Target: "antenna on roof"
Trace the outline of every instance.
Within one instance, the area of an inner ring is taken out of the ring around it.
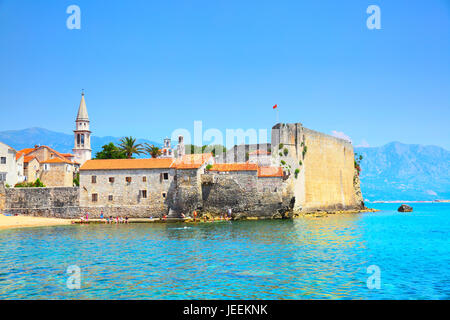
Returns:
[[[84,89],[82,89],[82,94],[84,97]]]

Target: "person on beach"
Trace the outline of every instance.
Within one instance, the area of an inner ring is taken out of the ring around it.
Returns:
[[[101,219],[103,220],[104,218],[103,211],[101,211],[100,218]]]
[[[197,217],[197,212],[194,210],[193,214],[194,220],[195,222]]]
[[[163,220],[166,220],[167,217],[164,213],[163,218]]]
[[[181,217],[184,218],[185,218],[185,214],[183,213],[181,213]]]
[[[113,217],[111,215],[110,217],[109,221],[110,219],[109,223],[113,223]]]
[[[119,218],[120,217],[116,216],[116,224],[120,223],[119,222]]]
[[[228,218],[231,219],[232,214],[232,210],[230,207],[228,210]]]
[[[126,216],[125,219],[125,223],[128,224],[128,216]]]
[[[86,213],[86,221],[87,223],[89,218],[89,214],[87,211]]]

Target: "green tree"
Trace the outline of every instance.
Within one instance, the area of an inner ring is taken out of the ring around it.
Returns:
[[[133,153],[134,154],[138,155],[143,153],[144,152],[144,148],[142,144],[137,144],[136,142],[136,138],[134,138],[130,136],[131,137],[125,137],[120,140],[120,142],[119,146],[126,156],[126,158],[130,159],[133,157]]]
[[[102,147],[102,151],[97,152],[95,158],[96,159],[125,159],[126,157],[125,153],[115,145],[113,144],[115,143],[109,142],[111,143],[105,145]]]
[[[162,154],[162,152],[160,148],[156,146],[145,143],[144,150],[145,148],[145,152],[153,158],[156,158]]]
[[[80,177],[79,172],[77,172],[73,179],[73,184],[74,186],[78,186],[80,185],[79,182]]]
[[[227,150],[226,147],[220,144],[210,145],[203,145],[202,147],[195,145],[191,144],[187,144],[185,147],[186,153],[189,154],[211,153],[215,156],[219,154],[226,153]]]

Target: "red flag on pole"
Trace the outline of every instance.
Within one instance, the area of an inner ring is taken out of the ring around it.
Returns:
[[[277,104],[276,103],[273,107],[273,109],[276,109],[277,108]]]

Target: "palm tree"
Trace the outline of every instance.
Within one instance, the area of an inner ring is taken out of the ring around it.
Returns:
[[[156,158],[162,154],[161,149],[153,145],[151,145],[147,143],[145,143],[145,147],[144,148],[147,154],[149,154],[152,158]]]
[[[126,155],[128,159],[132,159],[133,154],[138,154],[136,155],[143,153],[144,148],[142,144],[136,144],[136,139],[130,136],[131,137],[125,137],[120,140],[120,142],[119,146]]]

